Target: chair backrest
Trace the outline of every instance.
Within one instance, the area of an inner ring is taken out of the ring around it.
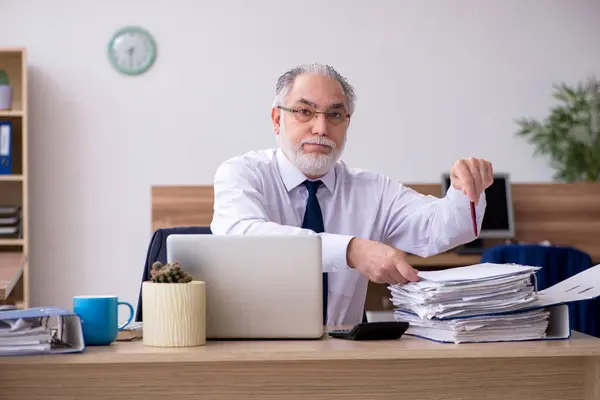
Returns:
[[[525,265],[532,265],[542,267],[536,274],[538,290],[543,290],[593,266],[592,260],[590,255],[576,248],[565,246],[519,245],[503,245],[493,247],[485,251],[480,262],[505,263],[513,263]],[[569,304],[569,313],[571,329],[593,336],[600,337],[600,298]]]
[[[169,235],[174,234],[212,234],[209,226],[190,226],[188,227],[178,227],[157,229],[153,234],[148,247],[141,281],[136,314],[136,321],[139,322],[143,320],[142,299],[142,283],[150,279],[150,271],[154,262],[159,261],[162,263],[166,263],[167,256],[166,249],[166,240]]]

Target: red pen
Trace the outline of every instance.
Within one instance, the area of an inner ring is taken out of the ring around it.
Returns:
[[[471,209],[471,213],[473,228],[474,235],[477,237],[477,224],[476,217],[475,206],[474,202],[471,201],[470,204]]]

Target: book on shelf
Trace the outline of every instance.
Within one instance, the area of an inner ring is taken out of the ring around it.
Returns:
[[[9,239],[13,238],[15,239],[22,238],[22,208],[19,206],[14,206],[0,205],[0,239]]]

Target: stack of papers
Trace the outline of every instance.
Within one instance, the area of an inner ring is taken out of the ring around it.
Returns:
[[[0,320],[0,355],[16,355],[21,353],[38,352],[49,352],[51,347],[52,339],[52,330],[45,324],[45,320],[41,319],[39,321],[27,320],[20,318],[14,319]]]
[[[470,266],[437,271],[419,271],[420,281],[401,285],[390,285],[391,301],[395,308],[394,315],[396,320],[409,322],[410,326],[406,333],[438,341],[454,343],[523,340],[529,340],[545,338],[550,313],[543,307],[532,308],[538,298],[535,288],[535,273],[539,267],[510,264],[499,264],[485,263]],[[528,311],[519,311],[527,307]]]
[[[18,206],[6,206],[0,205],[0,238],[14,238],[23,237],[20,233],[22,229],[22,209]]]
[[[76,313],[57,307],[38,307],[21,310],[10,306],[0,306],[0,356],[5,356],[41,354],[52,354],[82,352],[85,348],[81,320]]]

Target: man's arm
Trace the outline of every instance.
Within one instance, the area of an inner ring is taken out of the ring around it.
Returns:
[[[214,182],[214,212],[211,229],[214,234],[231,234],[254,235],[268,234],[317,235],[314,231],[307,229],[274,223],[268,219],[261,180],[251,168],[242,164],[238,161],[229,160],[222,164],[216,171]],[[323,272],[333,272],[348,269],[347,256],[347,248],[352,236],[324,233],[318,233],[322,241]]]
[[[384,242],[392,246],[413,254],[425,257],[441,253],[457,246],[471,241],[476,238],[473,229],[469,198],[462,192],[451,186],[445,196],[441,198],[423,195],[408,187],[390,181],[385,191],[387,209],[387,213]],[[477,231],[479,234],[486,206],[485,192],[482,192],[476,205]]]
[[[349,243],[349,266],[355,268],[372,281],[392,284],[419,281],[418,272],[408,264],[400,249],[421,256],[430,256],[475,239],[472,223],[470,200],[476,202],[476,223],[479,233],[486,206],[485,189],[493,183],[493,169],[491,163],[482,159],[469,158],[468,160],[457,160],[451,170],[451,188],[441,200],[433,196],[426,196],[393,181],[388,177],[384,178],[381,189],[382,201],[379,208],[385,220],[382,238],[383,243],[355,238]]]

